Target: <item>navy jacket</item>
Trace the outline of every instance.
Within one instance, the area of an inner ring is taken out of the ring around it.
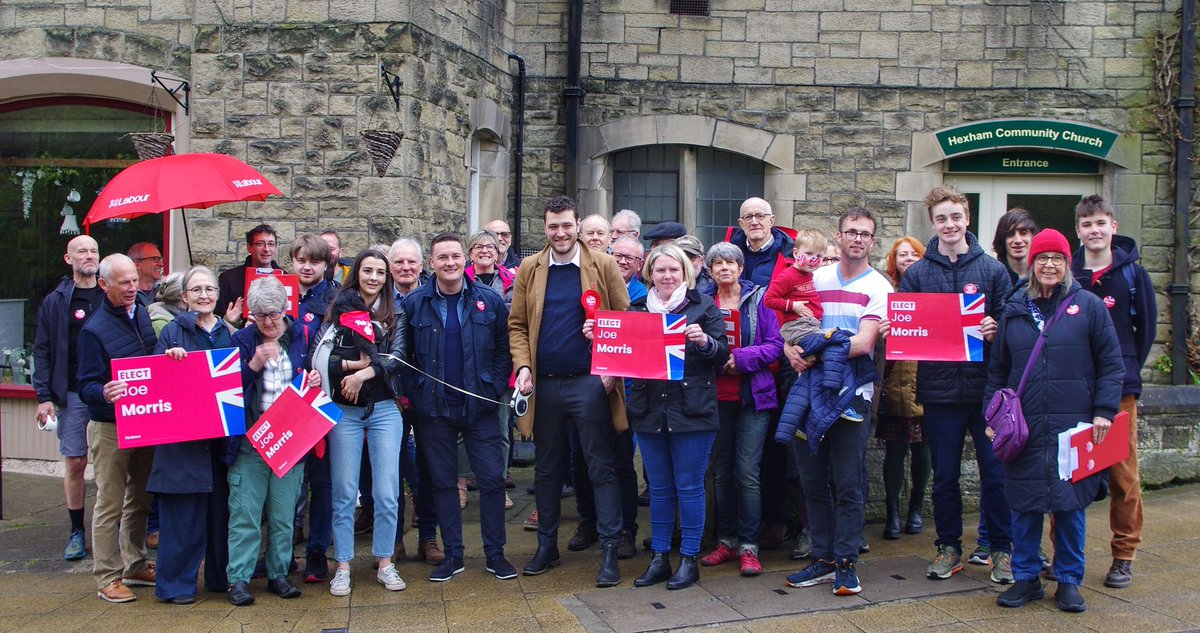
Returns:
[[[193,493],[208,493],[213,491],[213,459],[222,457],[225,438],[158,445],[155,449],[154,460],[147,487],[147,492],[180,494]],[[234,347],[233,338],[224,322],[219,320],[217,325],[211,333],[196,325],[197,316],[196,312],[184,312],[165,326],[160,334],[155,353],[162,354],[168,349],[180,347],[189,352]]]
[[[77,344],[78,364],[77,380],[80,398],[88,407],[90,417],[93,421],[115,423],[115,407],[104,398],[103,386],[112,380],[110,360],[117,358],[152,355],[158,342],[145,307],[135,304],[134,319],[130,319],[124,307],[113,305],[106,296],[100,306],[89,319],[80,332]]]
[[[1139,255],[1135,240],[1115,234],[1112,241],[1112,264],[1096,284],[1092,283],[1092,271],[1084,268],[1084,252],[1081,246],[1072,259],[1072,274],[1082,287],[1101,298],[1108,310],[1119,342],[1124,366],[1123,395],[1141,396],[1142,386],[1140,371],[1147,359],[1156,334],[1157,307],[1155,294],[1148,273],[1137,262]],[[1128,284],[1131,278],[1133,282],[1133,288]]]
[[[818,355],[822,360],[797,376],[790,389],[782,411],[775,437],[777,443],[786,444],[792,441],[797,430],[803,430],[811,452],[815,454],[825,434],[853,401],[857,387],[880,379],[874,361],[869,355],[849,358],[851,333],[839,328],[826,334],[810,334],[800,341],[806,355]]]
[[[332,281],[322,280],[300,298],[298,306],[298,319],[307,326],[315,333],[325,318],[330,305],[338,291],[338,286]]]
[[[463,389],[497,401],[506,390],[512,366],[507,327],[508,313],[504,300],[493,288],[472,281],[464,275],[459,319],[463,346]],[[438,284],[434,281],[422,286],[405,297],[403,307],[408,316],[407,337],[408,356],[413,365],[441,380],[445,379],[445,345],[444,320],[445,300],[436,289]],[[406,393],[415,409],[424,418],[449,417],[445,394],[448,388],[424,375],[405,367],[402,371]],[[499,406],[476,398],[466,397],[467,415],[472,420],[483,418],[494,421]]]
[[[780,257],[788,258],[792,256],[795,244],[793,239],[780,229],[772,226],[771,231],[773,241],[764,258],[752,267],[748,263],[743,271],[741,278],[763,287],[768,287]],[[745,232],[737,227],[732,233],[729,241],[740,248],[745,255],[750,253]]]
[[[1119,407],[1123,370],[1118,342],[1102,300],[1087,292],[1082,292],[1078,283],[1072,283],[1072,290],[1076,291],[1067,310],[1051,330],[1039,357],[1035,362],[1021,398],[1022,411],[1029,428],[1029,440],[1021,454],[1006,466],[1005,497],[1011,509],[1018,512],[1080,511],[1093,501],[1106,480],[1104,475],[1092,476],[1076,484],[1060,479],[1058,473],[1058,434],[1096,416],[1112,419]],[[988,402],[996,390],[1002,387],[1017,388],[1039,333],[1027,303],[1028,292],[1018,292],[1005,304],[993,351],[983,402]],[[1057,299],[1041,310],[1046,319],[1050,318],[1059,305]],[[1110,437],[1104,441],[1126,442],[1127,438]]]
[[[937,250],[939,238],[935,237],[930,240],[924,257],[913,264],[902,277],[898,292],[969,293],[986,295],[987,313],[998,321],[1012,288],[1009,272],[1004,265],[983,251],[974,235],[967,232],[969,250],[953,262]],[[923,404],[971,404],[980,402],[987,377],[987,361],[991,347],[985,343],[983,363],[922,361],[918,364],[917,383],[917,401]]]
[[[688,324],[698,323],[714,342],[707,350],[702,350],[693,342],[686,342],[684,358],[684,375],[682,381],[653,380],[633,380],[628,391],[626,410],[631,428],[638,433],[717,431],[719,425],[715,377],[729,356],[724,319],[712,298],[692,289],[687,292],[685,305],[672,313],[686,315]],[[646,299],[642,298],[630,305],[629,311],[647,312]]]
[[[37,328],[34,345],[34,370],[32,383],[38,403],[51,402],[64,409],[67,403],[69,352],[69,313],[71,300],[75,285],[72,277],[65,277],[59,284],[43,301],[37,312]]]
[[[246,421],[248,426],[259,419],[263,412],[259,406],[260,394],[259,379],[262,373],[253,371],[249,365],[257,347],[263,341],[256,324],[251,324],[232,335],[233,343],[239,349]],[[314,341],[315,334],[304,324],[287,317],[287,327],[279,342],[281,347],[286,351],[294,372],[298,373],[308,369],[308,355],[310,346]],[[240,443],[244,436],[234,436],[226,439],[223,462],[231,465],[236,459]]]

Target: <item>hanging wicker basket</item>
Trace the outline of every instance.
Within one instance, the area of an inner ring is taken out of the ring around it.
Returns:
[[[361,132],[361,136],[366,144],[373,165],[378,176],[382,177],[386,174],[387,170],[397,151],[403,138],[403,132],[380,129],[369,129]]]
[[[160,158],[173,153],[172,145],[175,137],[171,134],[156,132],[145,132],[143,133],[132,133],[128,134],[140,159],[145,160]]]

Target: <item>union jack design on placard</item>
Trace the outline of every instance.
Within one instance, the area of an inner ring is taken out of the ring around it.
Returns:
[[[318,387],[309,386],[306,379],[304,372],[298,374],[289,387],[295,390],[299,396],[332,425],[336,425],[342,416],[342,411],[325,392]]]
[[[663,314],[663,319],[665,350],[668,373],[665,379],[670,380],[682,380],[684,373],[684,363],[686,340],[684,332],[688,324],[685,315]]]
[[[222,427],[226,436],[244,434],[246,430],[241,372],[240,357],[236,347],[204,351],[208,361],[209,374],[219,388],[215,395]]]
[[[963,341],[965,354],[968,361],[979,362],[983,361],[984,342],[979,321],[985,315],[986,297],[982,294],[960,294],[961,302],[961,312],[963,327]]]

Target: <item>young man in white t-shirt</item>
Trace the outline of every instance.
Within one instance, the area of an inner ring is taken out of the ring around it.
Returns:
[[[868,383],[859,387],[856,393],[861,398],[853,408],[864,413],[862,422],[838,419],[826,433],[815,456],[805,446],[796,451],[801,482],[804,489],[813,544],[811,565],[787,578],[789,586],[803,587],[832,582],[837,595],[854,595],[861,591],[855,568],[859,552],[864,514],[862,476],[870,424],[870,404],[875,385]],[[841,215],[836,241],[840,251],[840,262],[814,271],[814,282],[823,307],[822,325],[824,329],[839,328],[852,332],[850,358],[872,355],[879,335],[880,321],[886,318],[886,297],[893,290],[888,279],[869,265],[869,254],[874,242],[876,221],[872,213],[864,209],[853,209]],[[786,357],[798,373],[812,367],[799,346],[785,346]]]

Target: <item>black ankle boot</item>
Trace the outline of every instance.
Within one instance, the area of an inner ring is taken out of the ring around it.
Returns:
[[[922,510],[924,498],[923,494],[914,493],[910,500],[908,508],[907,516],[904,527],[904,532],[911,535],[920,534],[923,529]]]
[[[681,555],[679,567],[667,582],[667,590],[674,590],[682,589],[691,586],[699,580],[699,569],[696,555],[689,556]]]
[[[670,557],[669,553],[662,553],[654,552],[651,559],[644,573],[634,581],[634,587],[644,587],[653,585],[665,581],[670,578],[672,573]]]
[[[900,538],[901,532],[901,524],[899,504],[899,500],[894,498],[890,498],[886,500],[886,518],[882,536],[886,540],[896,540]]]
[[[1044,596],[1044,590],[1040,580],[1017,580],[1012,586],[997,597],[997,603],[1003,607],[1019,607],[1023,606],[1029,602],[1042,599]]]
[[[599,573],[596,578],[596,586],[602,588],[615,586],[619,584],[621,580],[620,570],[618,564],[618,559],[617,550],[619,543],[618,539],[611,538],[603,541],[601,546],[602,554]]]

